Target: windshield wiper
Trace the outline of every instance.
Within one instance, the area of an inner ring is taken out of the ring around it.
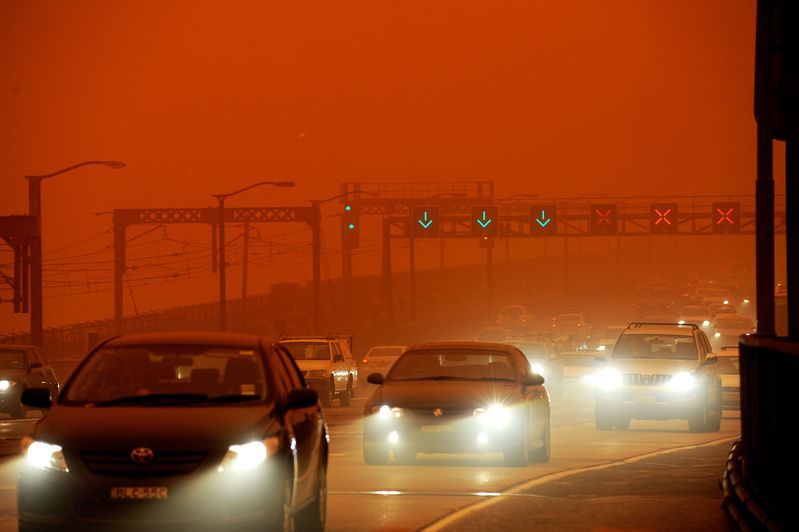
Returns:
[[[130,405],[143,404],[155,404],[160,405],[174,403],[178,404],[202,402],[208,400],[208,394],[188,393],[153,393],[142,395],[124,396],[104,401],[93,403],[94,406]]]

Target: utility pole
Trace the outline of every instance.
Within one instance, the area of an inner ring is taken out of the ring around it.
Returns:
[[[249,240],[250,226],[249,222],[244,222],[243,245],[242,283],[241,308],[241,320],[246,319],[246,312],[248,288],[249,253]]]
[[[321,216],[319,203],[313,202],[312,207],[313,209],[310,222],[312,233],[312,329],[315,335],[321,333]]]
[[[412,229],[411,228],[409,239],[409,278],[410,288],[409,286],[410,294],[409,302],[410,308],[410,318],[411,322],[415,322],[416,318],[416,282],[415,259],[415,242]]]
[[[382,276],[383,298],[383,306],[386,322],[385,326],[389,328],[393,326],[393,292],[392,288],[391,241],[391,226],[389,217],[384,217],[382,225]]]

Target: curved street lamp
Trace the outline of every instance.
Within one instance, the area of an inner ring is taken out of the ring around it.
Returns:
[[[261,186],[292,187],[296,184],[292,181],[261,181],[232,192],[224,194],[211,194],[218,201],[218,209],[219,269],[219,325],[220,331],[227,331],[226,295],[225,234],[225,200],[228,198]]]
[[[64,174],[85,166],[105,166],[115,169],[126,168],[126,163],[117,161],[91,160],[78,163],[48,174],[38,175],[27,175],[23,177],[28,180],[29,198],[29,215],[35,217],[36,230],[37,234],[31,245],[30,258],[30,273],[31,277],[30,284],[30,319],[31,327],[30,340],[32,344],[38,347],[42,347],[43,339],[43,299],[42,272],[41,199],[41,185],[42,181]]]

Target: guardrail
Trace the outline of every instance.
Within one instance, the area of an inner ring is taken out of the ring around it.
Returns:
[[[799,491],[799,459],[796,454],[799,447],[799,341],[753,335],[744,337],[740,345],[741,407],[742,433],[740,459],[740,486],[772,519],[786,529],[799,529],[799,509],[796,504]],[[754,516],[756,522],[762,520]]]

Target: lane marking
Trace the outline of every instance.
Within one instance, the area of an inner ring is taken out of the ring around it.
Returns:
[[[437,532],[454,523],[466,516],[489,507],[499,502],[507,496],[515,495],[534,487],[577,474],[585,472],[602,470],[637,462],[650,458],[687,450],[702,448],[726,442],[731,442],[741,437],[737,435],[718,439],[703,443],[665,449],[631,457],[626,459],[590,466],[556,472],[529,480],[516,485],[502,492],[501,495],[488,498],[480,502],[466,506],[432,522],[421,530],[425,532]]]

